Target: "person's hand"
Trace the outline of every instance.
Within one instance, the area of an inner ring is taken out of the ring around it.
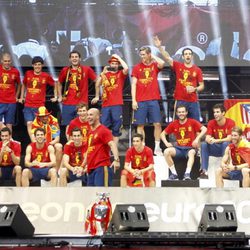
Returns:
[[[24,104],[24,99],[23,98],[19,98],[17,101],[22,104],[23,102]]]
[[[138,109],[138,105],[137,101],[133,101],[132,104],[132,108],[133,110],[137,110]]]
[[[161,40],[157,37],[159,36],[155,36],[153,37],[153,41],[154,45],[158,48],[161,47]]]
[[[60,97],[62,96],[58,97],[57,101],[60,102],[62,102],[62,97]]]
[[[114,174],[116,171],[117,170],[120,168],[120,162],[115,160],[114,160],[111,165],[110,167],[112,167],[110,168],[114,167]]]
[[[57,102],[58,98],[56,97],[54,97],[49,100],[54,103]]]
[[[99,100],[99,98],[98,97],[94,97],[91,101],[91,104],[96,104]]]

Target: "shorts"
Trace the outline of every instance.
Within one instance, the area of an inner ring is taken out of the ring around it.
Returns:
[[[229,175],[229,179],[232,180],[237,180],[241,181],[243,178],[241,170],[234,170],[227,173]]]
[[[38,168],[31,167],[30,169],[32,173],[32,182],[35,182],[43,179],[44,180],[49,180],[48,175],[48,173],[50,169],[50,167]]]
[[[138,109],[134,111],[133,124],[139,125],[143,125],[147,123],[160,123],[162,118],[161,115],[159,103],[157,100],[154,100],[150,101],[138,102]]]
[[[184,147],[180,146],[175,146],[176,154],[176,156],[174,157],[179,158],[187,158],[188,156],[188,152],[192,149],[194,148],[190,147],[186,147],[182,146]]]
[[[176,107],[181,106],[179,105],[184,105],[187,109],[188,113],[187,117],[190,118],[192,118],[200,122],[200,106],[198,102],[188,102],[180,100],[179,99],[176,103]]]
[[[103,186],[107,187],[108,186],[112,186],[113,174],[113,169],[107,166],[100,166],[95,169],[91,170],[88,174],[87,181],[87,186]]]
[[[76,107],[75,105],[67,105],[63,104],[62,106],[62,110],[61,117],[62,118],[61,125],[65,125],[63,126],[69,125],[70,122],[75,118],[76,118],[77,114]]]
[[[0,103],[0,123],[1,121],[4,122],[6,124],[13,124],[11,125],[15,124],[16,105],[16,103],[10,103],[12,104],[4,103]]]
[[[121,175],[125,175],[127,179],[127,185],[130,187],[143,187],[143,183],[145,187],[149,187],[151,181],[155,181],[155,177],[156,178],[154,170],[150,170],[145,172],[143,175],[143,182],[142,181],[141,179],[138,179],[135,177],[129,172],[125,169],[123,169],[121,173]]]
[[[0,178],[3,180],[8,180],[13,179],[13,174],[14,166],[3,166],[5,167],[0,167],[1,172],[1,176]]]
[[[78,176],[73,174],[72,171],[69,171],[69,173],[68,182],[72,182],[78,180],[80,180],[85,183],[87,182],[87,178],[86,174],[83,175],[78,177]]]
[[[25,106],[23,110],[24,118],[24,119],[26,123],[30,121],[32,121],[33,122],[36,117],[36,113],[38,112],[38,108],[26,107]]]
[[[105,126],[111,129],[112,131],[113,136],[119,137],[122,133],[121,134],[122,123],[123,125],[122,112],[123,112],[121,104],[116,106],[102,107],[101,123]]]

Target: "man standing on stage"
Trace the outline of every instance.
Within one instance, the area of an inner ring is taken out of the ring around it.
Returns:
[[[20,142],[15,141],[11,139],[11,130],[7,127],[3,127],[0,132],[1,136],[0,147],[0,179],[7,180],[14,178],[15,178],[15,180],[16,186],[20,187],[21,185],[21,177],[22,169],[20,165],[21,147],[21,146]]]
[[[134,67],[132,73],[131,93],[132,97],[132,107],[134,111],[134,119],[133,123],[137,125],[137,133],[142,134],[145,140],[144,124],[145,126],[146,122],[153,123],[154,127],[154,133],[155,145],[154,154],[158,155],[162,155],[162,151],[160,147],[160,135],[162,130],[161,127],[161,116],[159,103],[160,95],[159,87],[157,78],[160,71],[164,66],[164,61],[155,55],[151,54],[151,49],[148,47],[141,47],[139,54],[141,58],[141,62]]]
[[[223,179],[238,180],[242,181],[242,187],[249,187],[250,183],[249,172],[250,174],[250,143],[242,139],[242,130],[238,127],[233,127],[231,135],[232,143],[228,145],[225,151],[224,155],[222,159],[221,165],[216,171],[216,187],[220,188],[224,187],[224,183]]]
[[[33,70],[28,70],[25,74],[22,87],[21,94],[19,101],[21,104],[24,100],[24,95],[26,91],[26,94],[23,113],[24,113],[24,119],[27,124],[27,128],[30,139],[32,137],[31,126],[39,107],[45,106],[46,90],[47,85],[54,86],[54,98],[50,99],[54,103],[57,99],[57,93],[55,84],[53,79],[47,72],[42,72],[42,68],[44,63],[44,61],[41,57],[37,56],[32,59]]]
[[[112,167],[114,167],[114,171],[120,167],[119,153],[116,144],[113,140],[112,134],[110,130],[100,123],[100,113],[98,109],[92,108],[88,110],[88,121],[90,125],[91,129],[89,133],[88,140],[88,145],[85,163],[87,163],[87,174],[88,172],[87,186],[112,186],[112,178],[113,174]],[[111,165],[110,158],[110,149],[114,157],[114,161]]]
[[[110,67],[105,66],[100,76],[96,82],[96,93],[94,98],[91,103],[93,104],[97,103],[99,99],[100,88],[102,85],[102,110],[101,123],[112,130],[113,138],[117,145],[121,134],[121,129],[123,121],[122,117],[123,109],[122,111],[123,99],[123,89],[124,83],[128,73],[128,66],[120,56],[113,54],[109,61]],[[122,67],[122,69],[119,69],[120,64]]]
[[[132,138],[133,146],[127,150],[125,159],[125,163],[124,168],[121,173],[121,179],[120,183],[121,187],[128,187],[126,186],[134,187],[138,186],[143,187],[141,186],[150,187],[155,187],[155,178],[154,165],[153,154],[152,150],[148,147],[144,145],[143,140],[143,136],[140,134],[135,134]]]
[[[88,80],[96,81],[96,75],[92,68],[86,66],[80,65],[81,57],[80,53],[77,51],[71,51],[69,55],[69,60],[72,66],[64,67],[59,75],[59,79],[58,90],[59,97],[58,101],[61,102],[62,100],[62,120],[61,125],[68,125],[76,116],[76,104],[83,103],[88,104]]]
[[[190,180],[190,174],[194,163],[196,152],[200,144],[200,140],[205,134],[207,130],[205,126],[204,126],[199,122],[193,119],[187,117],[188,112],[185,106],[181,105],[181,106],[177,107],[176,112],[178,119],[170,123],[161,134],[161,138],[166,147],[167,147],[164,152],[164,156],[168,166],[171,172],[169,179],[172,180],[178,180],[178,176],[175,167],[174,162],[172,158],[174,157],[179,158],[188,158],[187,165],[184,176],[183,180]],[[166,136],[172,134],[175,136],[177,145],[175,146],[167,140]]]
[[[193,51],[189,48],[184,48],[182,52],[182,56],[184,63],[179,62],[172,59],[167,51],[161,46],[161,42],[157,36],[154,36],[154,43],[157,48],[158,47],[162,55],[167,62],[171,67],[175,73],[176,77],[176,85],[174,93],[174,97],[176,101],[175,107],[182,105],[186,105],[188,113],[188,117],[200,121],[200,110],[197,93],[201,92],[204,88],[204,84],[203,77],[201,69],[197,66],[193,64]]]
[[[231,140],[231,133],[232,129],[235,125],[235,123],[232,119],[224,117],[226,110],[223,104],[217,104],[213,106],[214,119],[209,121],[207,127],[207,131],[205,141],[201,145],[201,173],[200,178],[207,179],[208,177],[207,173],[208,169],[209,156],[222,157],[224,154],[226,148]]]
[[[22,186],[27,188],[30,184],[30,181],[37,181],[43,179],[49,179],[52,187],[57,185],[57,172],[55,167],[56,163],[56,160],[54,152],[54,147],[46,143],[45,134],[45,130],[42,128],[37,128],[34,133],[36,141],[29,144],[26,149],[25,162],[25,166],[28,167],[24,169],[22,173]]]
[[[9,53],[4,53],[2,56],[1,60],[0,71],[0,93],[1,91],[0,98],[0,130],[3,126],[3,118],[6,125],[11,130],[12,130],[12,126],[15,122],[16,107],[16,103],[18,99],[20,93],[21,85],[20,75],[19,71],[15,68],[11,66],[12,61]]]

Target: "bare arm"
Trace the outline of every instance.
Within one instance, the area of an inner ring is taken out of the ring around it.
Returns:
[[[161,133],[160,137],[162,141],[166,147],[173,147],[172,143],[168,142],[166,137],[167,133],[163,130]]]
[[[128,74],[128,69],[129,69],[127,64],[126,63],[119,55],[115,54],[114,54],[111,56],[117,58],[123,68],[123,74],[126,75]]]
[[[118,149],[116,144],[113,140],[108,143],[108,144],[110,148],[112,153],[113,153],[114,159],[114,160],[111,166],[114,166],[114,172],[117,168],[121,167],[120,166],[119,154]]]
[[[161,69],[163,68],[165,63],[164,60],[163,60],[157,56],[152,54],[151,56],[153,60],[154,59],[157,63],[158,68]]]
[[[99,76],[96,81],[95,84],[95,97],[91,100],[91,104],[95,104],[99,101],[100,91],[101,81],[102,83],[102,78],[103,77]],[[102,73],[101,76],[103,73],[102,71]]]
[[[57,90],[58,102],[61,102],[62,100],[62,84],[58,81],[56,85],[57,86]]]
[[[132,103],[132,108],[133,110],[137,110],[138,109],[138,105],[136,99],[136,89],[137,79],[136,77],[132,77],[131,83],[131,87]]]
[[[24,101],[25,85],[23,83],[21,87],[21,92],[20,97],[18,101],[21,103],[25,102]]]
[[[194,148],[198,148],[199,146],[200,141],[202,137],[206,134],[207,128],[204,126],[202,126],[200,130],[200,133],[198,133],[195,139],[192,143],[192,145]]]
[[[25,160],[25,166],[28,167],[32,167],[36,165],[35,163],[34,165],[34,161],[32,162],[31,163],[31,158],[32,148],[29,144],[26,149]]]

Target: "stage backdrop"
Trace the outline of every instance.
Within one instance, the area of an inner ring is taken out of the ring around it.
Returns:
[[[19,203],[26,214],[35,227],[35,234],[51,234],[86,235],[84,228],[84,222],[86,214],[86,208],[95,201],[97,192],[108,192],[114,209],[116,203],[130,204],[144,204],[146,205],[150,223],[150,231],[162,231],[166,232],[175,231],[197,231],[197,230],[204,204],[210,203],[217,204],[234,204],[237,212],[238,222],[238,232],[243,232],[250,233],[250,189],[236,188],[237,189],[195,188],[97,188],[43,188],[39,187],[23,188],[0,188],[0,204],[7,203]]]

